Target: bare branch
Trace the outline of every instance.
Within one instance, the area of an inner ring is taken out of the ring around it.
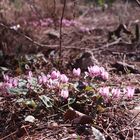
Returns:
[[[61,64],[61,60],[62,54],[61,55],[62,52],[62,27],[64,15],[65,10],[66,6],[66,0],[64,0],[63,8],[61,17],[60,22],[60,33],[59,46],[59,69]]]
[[[140,1],[138,0],[136,0],[137,3],[140,7]]]

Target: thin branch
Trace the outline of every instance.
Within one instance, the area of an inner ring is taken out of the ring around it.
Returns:
[[[140,7],[140,1],[138,0],[136,0],[137,3]]]
[[[131,129],[132,129],[131,126],[131,125],[136,119],[140,113],[139,111],[132,119],[130,123],[124,128],[118,132],[116,133],[119,134],[121,132]],[[129,128],[128,129],[128,127],[129,127]]]
[[[76,8],[78,4],[77,0],[74,0],[73,5],[72,9],[73,7],[73,21],[76,17]]]
[[[134,116],[129,124],[129,127],[131,125],[138,116],[140,113],[139,111],[135,116]]]
[[[12,31],[13,31],[19,35],[23,37],[35,45],[40,47],[53,48],[58,48],[58,45],[52,45],[42,44],[34,40],[30,37],[21,32],[17,30],[12,29],[11,27],[1,22],[0,21],[0,26],[4,27],[4,28],[9,30]]]
[[[54,11],[53,12],[55,16],[56,12],[56,0],[53,0],[53,7],[54,5],[53,9]]]
[[[60,22],[60,32],[59,45],[59,68],[60,68],[62,56],[62,28],[64,15],[65,10],[66,6],[66,0],[64,0],[63,8],[61,17]]]

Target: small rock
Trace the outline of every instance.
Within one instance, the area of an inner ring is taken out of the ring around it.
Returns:
[[[34,116],[30,115],[28,115],[25,119],[26,123],[27,122],[33,123],[35,120]]]
[[[76,59],[74,65],[73,63],[73,68],[80,68],[82,72],[83,71],[87,71],[87,69],[89,66],[98,65],[99,65],[99,63],[97,59],[96,59],[91,51],[87,51],[83,53],[80,58]]]

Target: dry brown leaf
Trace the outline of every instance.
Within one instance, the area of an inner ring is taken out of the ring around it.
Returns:
[[[74,109],[70,107],[65,113],[64,115],[64,119],[66,120],[70,120],[72,123],[73,124],[86,124],[93,123],[92,117],[87,115],[75,110]]]

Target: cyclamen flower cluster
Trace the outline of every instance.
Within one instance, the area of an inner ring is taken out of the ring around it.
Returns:
[[[4,85],[8,88],[17,87],[18,85],[18,80],[19,79],[10,77],[7,75],[5,75],[3,76],[4,80]]]
[[[96,65],[88,67],[88,73],[87,73],[91,78],[100,77],[104,80],[107,80],[109,77],[109,73],[102,67],[100,67]]]
[[[30,24],[36,27],[38,26],[47,27],[53,24],[54,24],[54,20],[50,18],[45,18],[43,19],[38,20],[40,21],[36,21],[30,22]],[[82,25],[77,21],[73,20],[63,19],[62,22],[63,26],[68,27],[73,26],[77,26]],[[56,21],[60,23],[60,19],[59,21]]]
[[[53,20],[50,18],[43,18],[45,19],[41,19],[38,21],[33,21],[29,23],[31,25],[37,27],[38,26],[47,27],[51,25],[52,23],[53,25]],[[26,21],[25,24],[27,24]]]
[[[69,83],[69,79],[65,74],[61,74],[59,71],[55,70],[49,74],[45,75],[46,74],[41,74],[36,77],[35,78],[33,74],[30,70],[28,73],[28,74],[25,79],[23,79],[13,78],[7,75],[3,75],[4,81],[5,82],[1,83],[0,88],[2,89],[19,88],[20,82],[20,80],[24,80],[25,82],[25,87],[30,90],[34,90],[36,87],[46,88],[46,89],[59,91],[59,95],[64,98],[67,99],[69,96],[69,89],[68,91]],[[122,90],[118,88],[105,87],[101,87],[99,90],[99,94],[107,101],[111,99],[118,99],[124,95],[128,98],[130,99],[133,97],[135,90],[135,88],[129,86],[125,88],[124,88],[122,93]],[[91,77],[92,78],[101,78],[104,80],[108,80],[109,76],[108,72],[102,67],[100,67],[96,65],[88,67],[88,72],[86,72],[87,76]],[[77,78],[81,76],[81,69],[79,68],[75,69],[74,67],[73,72],[74,79],[75,78]]]
[[[60,92],[60,96],[64,98],[68,98],[69,94],[69,92],[67,88],[65,86],[65,88],[62,86],[60,85],[67,84],[69,80],[69,78],[64,74],[62,74],[58,71],[52,71],[50,75],[49,74],[47,75],[43,75],[45,74],[38,76],[38,80],[39,84],[41,84],[45,85],[49,88],[51,89],[58,88],[60,89],[58,90],[62,90]]]
[[[62,22],[63,25],[67,27],[74,26],[78,26],[80,23],[74,20],[71,20],[63,19]]]
[[[128,86],[128,87],[124,89],[124,93],[126,94],[129,99],[132,98],[133,98],[135,92],[135,88],[133,87]]]
[[[99,94],[107,101],[111,99],[119,99],[123,96],[125,95],[125,97],[127,97],[129,99],[133,98],[135,92],[135,88],[133,87],[127,86],[129,87],[124,88],[122,93],[121,90],[122,89],[116,88],[112,88],[111,90],[111,87],[101,87],[99,90]]]
[[[90,28],[82,26],[80,26],[80,30],[81,32],[85,32],[90,33]],[[91,29],[92,31],[92,28]]]
[[[60,83],[68,83],[69,78],[64,74],[62,74],[58,71],[52,71],[50,75],[49,74],[47,75],[43,74],[38,76],[38,82],[41,84],[46,84],[50,79],[50,83],[54,84],[53,83],[53,82],[56,83],[56,81]]]
[[[88,33],[90,34],[90,30],[91,31],[95,29],[94,27],[90,28],[83,25],[81,25],[83,24],[75,20],[73,20],[63,19],[62,22],[63,26],[66,27],[74,27],[78,28],[81,32]],[[24,24],[27,25],[27,24],[31,25],[35,27],[40,27],[38,26],[44,27],[48,27],[54,25],[54,21],[53,19],[49,18],[45,18],[43,19],[32,21],[28,23],[26,22],[28,21],[24,21]],[[10,28],[12,28],[16,30],[20,27],[19,23],[18,25],[16,25]],[[55,22],[60,23],[60,20],[56,21]]]
[[[66,86],[68,82],[69,80],[69,78],[64,74],[62,74],[58,71],[52,71],[49,76],[49,74],[45,75],[46,74],[42,74],[38,76],[37,77],[37,78],[32,75],[34,74],[30,71],[29,70],[27,77],[28,78],[22,79],[26,81],[25,83],[25,87],[30,90],[35,89],[36,86],[40,86],[38,85],[45,87],[43,88],[52,89],[59,89],[60,93],[60,96],[64,98],[68,98],[69,94],[69,92],[67,86]],[[8,93],[8,89],[15,88],[19,88],[19,84],[20,82],[18,78],[13,78],[7,75],[4,75],[3,77],[4,79],[4,83],[3,81],[0,85],[0,89],[4,90],[3,91]],[[64,84],[65,86],[63,86]]]

